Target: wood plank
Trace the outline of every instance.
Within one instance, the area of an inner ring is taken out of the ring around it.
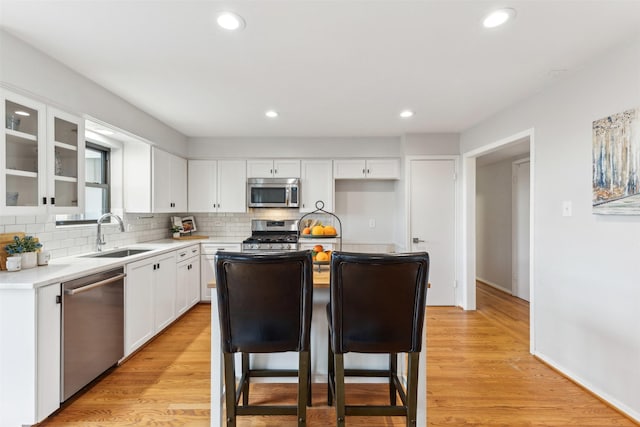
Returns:
[[[426,321],[428,338],[427,361],[428,426],[483,427],[637,426],[638,425],[531,356],[528,351],[528,303],[486,286],[478,286],[477,299],[478,311],[467,312],[454,307],[428,307]],[[210,305],[199,304],[149,344],[83,394],[41,424],[47,427],[86,427],[136,425],[155,425],[210,426]],[[251,384],[251,402],[277,404],[295,401],[295,386],[291,384]],[[335,425],[335,409],[326,405],[326,384],[313,384],[313,407],[308,409],[308,427]],[[347,401],[355,403],[386,401],[387,387],[380,384],[347,384]],[[238,427],[297,426],[294,417],[255,417],[238,417]],[[403,417],[348,417],[348,426],[386,427],[405,426]]]

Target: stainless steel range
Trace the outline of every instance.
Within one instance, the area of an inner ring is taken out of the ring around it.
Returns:
[[[298,250],[298,221],[294,219],[284,220],[276,220],[254,219],[251,222],[252,235],[242,242],[242,252],[281,251],[294,251]]]

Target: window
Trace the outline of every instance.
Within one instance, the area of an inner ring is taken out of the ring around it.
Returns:
[[[110,149],[87,141],[85,153],[85,210],[84,214],[65,215],[56,215],[56,225],[64,225],[87,224],[96,223],[100,216],[110,211],[110,175],[109,171]]]

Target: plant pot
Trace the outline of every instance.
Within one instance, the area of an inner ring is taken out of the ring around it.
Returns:
[[[179,238],[181,234],[180,232],[177,232],[173,233],[173,238]]]
[[[23,270],[26,269],[36,267],[37,263],[37,253],[35,252],[26,252],[21,254],[21,267]]]

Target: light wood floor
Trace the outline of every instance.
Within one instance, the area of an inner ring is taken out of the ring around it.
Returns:
[[[478,310],[473,313],[450,307],[429,307],[427,311],[428,348],[427,353],[428,426],[493,427],[633,426],[637,425],[534,358],[529,353],[528,303],[479,283],[477,295]],[[208,305],[199,305],[141,351],[41,425],[48,427],[138,426],[143,425],[170,426],[209,426],[209,383],[210,309]],[[335,426],[333,409],[326,406],[326,386],[320,384],[313,387],[313,407],[308,409],[308,426]],[[253,389],[252,401],[264,403],[294,402],[296,389],[291,385],[269,386],[259,385]],[[375,389],[370,386],[347,385],[347,399],[385,402],[386,388]],[[296,426],[292,417],[239,417],[238,425],[243,427],[282,426]],[[404,419],[395,417],[383,418],[348,417],[347,424],[354,426],[383,427],[404,426]]]

